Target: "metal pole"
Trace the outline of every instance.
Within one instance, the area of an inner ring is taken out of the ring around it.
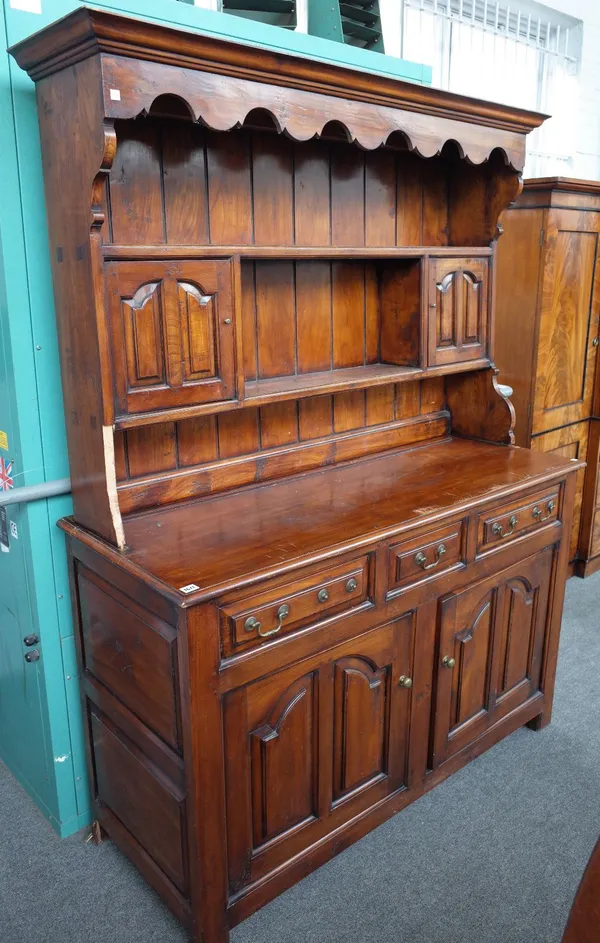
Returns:
[[[27,503],[32,501],[45,499],[59,495],[68,494],[71,492],[71,484],[70,477],[56,480],[35,485],[20,487],[6,492],[0,492],[0,506]]]

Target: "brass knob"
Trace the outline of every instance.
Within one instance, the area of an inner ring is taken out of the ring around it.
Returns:
[[[412,679],[408,676],[402,675],[398,681],[399,686],[408,689],[412,687],[413,683]]]
[[[451,669],[455,668],[456,661],[454,657],[448,656],[444,656],[442,660],[442,666]]]
[[[329,599],[329,592],[325,587],[318,592],[318,601],[322,603],[327,602]]]
[[[598,338],[599,337],[595,337],[592,342],[593,346],[598,347],[598,346],[600,342]]]
[[[357,588],[357,583],[356,579],[352,578],[351,578],[347,581],[346,586],[346,590],[349,594],[350,593],[354,592]]]

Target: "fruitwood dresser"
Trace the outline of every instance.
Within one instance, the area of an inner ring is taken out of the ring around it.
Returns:
[[[73,486],[74,519],[65,520],[97,822],[131,858],[198,942],[225,943],[231,927],[522,724],[540,728],[550,721],[577,462],[513,447],[513,408],[497,390],[491,350],[497,218],[519,192],[526,134],[541,116],[90,9],[83,8],[11,50],[36,81]]]

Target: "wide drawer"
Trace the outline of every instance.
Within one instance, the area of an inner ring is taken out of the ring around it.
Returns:
[[[225,657],[299,630],[341,613],[349,613],[372,600],[374,576],[374,553],[367,553],[327,568],[304,568],[291,578],[266,581],[246,595],[236,593],[222,599],[219,606],[222,648]]]
[[[483,512],[478,516],[477,537],[477,553],[484,553],[525,534],[560,521],[559,512],[560,487],[556,485],[528,497],[513,500]]]
[[[411,586],[426,579],[438,576],[460,565],[466,565],[466,526],[464,520],[459,520],[434,529],[430,529],[416,537],[411,538],[390,546],[389,551],[388,576],[388,599]]]

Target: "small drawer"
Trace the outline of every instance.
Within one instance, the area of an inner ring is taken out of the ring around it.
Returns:
[[[239,593],[224,599],[219,607],[223,653],[226,657],[240,651],[318,623],[336,614],[350,612],[365,603],[371,597],[374,568],[374,554],[368,554],[325,570],[312,568],[288,581],[272,580],[264,583],[249,596],[239,599]]]
[[[481,513],[478,518],[477,539],[477,552],[481,553],[506,543],[526,533],[536,531],[559,520],[559,488],[555,486],[527,498],[518,499]]]
[[[409,587],[425,579],[439,575],[455,567],[466,563],[466,532],[465,521],[461,520],[433,530],[391,546],[389,552],[388,598]]]

